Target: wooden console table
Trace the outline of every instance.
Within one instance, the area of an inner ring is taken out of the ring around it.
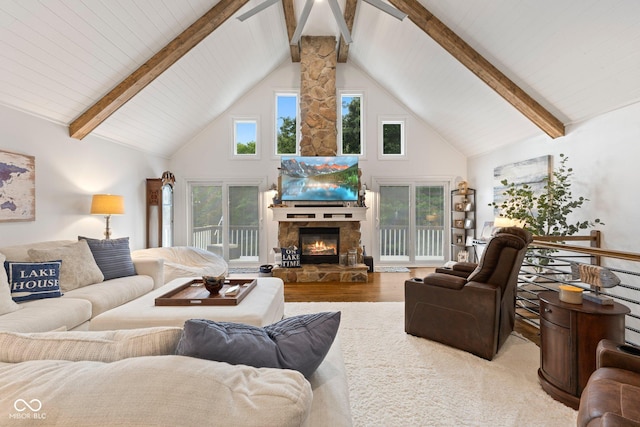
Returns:
[[[580,396],[590,376],[596,368],[596,348],[599,341],[606,338],[623,343],[625,336],[625,315],[630,312],[629,308],[619,303],[612,305],[601,305],[585,300],[580,304],[571,304],[560,301],[558,292],[546,291],[538,294],[540,302],[540,337],[541,365],[538,371],[539,382],[544,390],[555,399],[575,409],[578,409]]]

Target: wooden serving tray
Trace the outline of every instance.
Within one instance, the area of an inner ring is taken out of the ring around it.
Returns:
[[[205,305],[216,306],[229,306],[238,305],[257,284],[257,279],[226,279],[223,287],[218,294],[212,295],[206,290],[202,279],[194,279],[162,295],[155,299],[155,306],[201,306]],[[233,296],[224,296],[222,295],[225,290],[234,285],[241,285],[237,294]]]

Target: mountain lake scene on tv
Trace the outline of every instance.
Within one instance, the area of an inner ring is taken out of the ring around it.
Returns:
[[[323,157],[301,157],[283,157],[281,164],[281,182],[282,200],[287,201],[356,201],[358,197],[358,160],[356,156]]]

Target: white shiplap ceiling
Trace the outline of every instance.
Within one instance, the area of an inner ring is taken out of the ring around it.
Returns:
[[[574,123],[640,101],[640,2],[636,0],[423,0],[419,2],[565,124]],[[0,103],[67,125],[217,3],[213,0],[0,0]],[[291,61],[282,4],[277,3],[243,22],[232,17],[91,133],[152,153],[168,157],[284,61]],[[462,152],[470,157],[500,146],[544,133],[446,52],[408,19],[399,21],[363,2],[358,2],[348,60],[364,70]],[[326,3],[315,3],[303,34],[310,35],[339,34]],[[263,0],[250,0],[236,15],[255,7]],[[294,0],[294,10],[299,17],[305,0]]]

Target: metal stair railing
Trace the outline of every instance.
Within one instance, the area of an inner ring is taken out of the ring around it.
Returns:
[[[589,290],[589,286],[571,276],[571,263],[579,263],[600,265],[615,273],[621,280],[620,284],[599,293],[610,297],[616,301],[629,307],[631,311],[625,318],[626,343],[638,345],[640,341],[640,254],[636,253],[600,248],[601,236],[600,231],[593,231],[589,236],[536,236],[529,247],[529,251],[520,273],[516,301],[516,314],[518,319],[539,328],[539,305],[537,293],[545,290],[558,291],[559,285],[567,284]],[[538,249],[552,249],[551,253],[540,254]]]

